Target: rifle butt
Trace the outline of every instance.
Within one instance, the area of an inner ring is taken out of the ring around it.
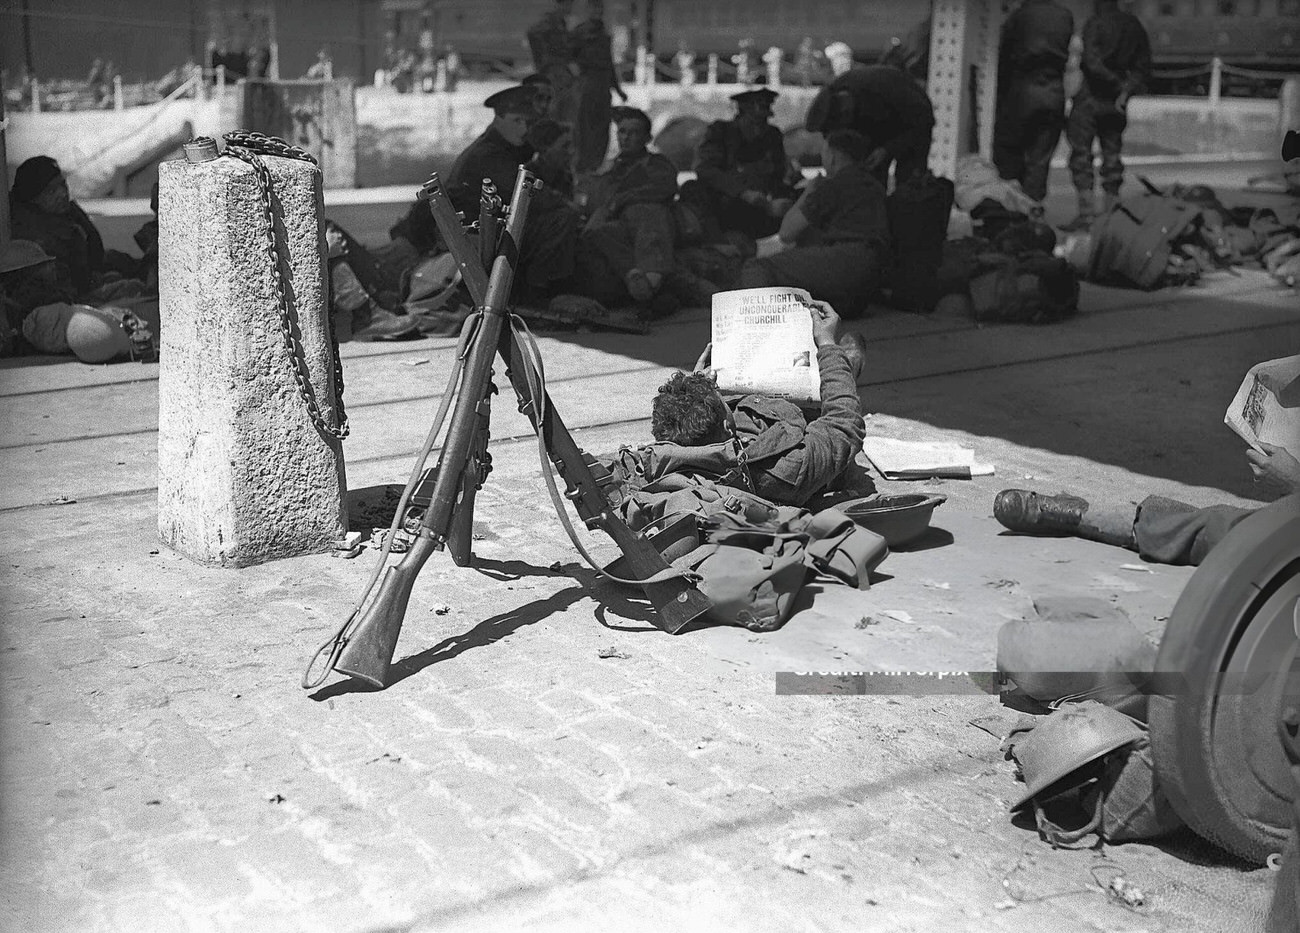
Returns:
[[[419,572],[433,547],[433,542],[421,536],[399,564],[389,567],[381,581],[379,593],[366,610],[349,636],[333,667],[336,672],[359,679],[381,689],[387,687],[389,671],[414,583]]]
[[[461,567],[468,566],[472,561],[473,531],[473,511],[477,488],[474,478],[467,475],[464,481],[461,496],[453,511],[447,534],[447,550],[455,565]]]

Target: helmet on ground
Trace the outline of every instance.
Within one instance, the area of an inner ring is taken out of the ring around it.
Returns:
[[[1142,728],[1127,716],[1095,701],[1066,704],[1038,723],[1030,733],[1015,745],[1014,753],[1025,783],[1024,793],[1010,806],[1012,810],[1018,809],[1048,788],[1087,765],[1120,748],[1143,739],[1145,734]]]

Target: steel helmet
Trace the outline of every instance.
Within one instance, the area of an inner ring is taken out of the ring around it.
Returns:
[[[1086,701],[1065,705],[1038,723],[1029,734],[1015,745],[1014,752],[1025,784],[1024,793],[1011,804],[1012,811],[1022,807],[1034,797],[1079,769],[1126,745],[1142,740],[1145,736],[1143,729],[1127,716],[1098,702]]]
[[[22,239],[15,239],[10,241],[0,253],[0,274],[16,271],[52,261],[53,257],[47,254],[38,243]]]

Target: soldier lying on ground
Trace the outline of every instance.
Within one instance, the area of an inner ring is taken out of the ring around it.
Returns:
[[[1162,496],[1150,495],[1135,506],[1126,502],[1086,499],[1072,494],[1044,495],[1018,488],[1001,491],[994,501],[994,515],[1003,526],[1015,532],[1033,535],[1074,536],[1127,548],[1150,562],[1179,565],[1199,565],[1218,542],[1255,510],[1224,505],[1199,508]],[[1246,454],[1257,483],[1284,496],[1300,492],[1300,462],[1284,447],[1262,444],[1263,453],[1250,449]]]
[[[775,286],[798,287],[826,298],[851,317],[862,310],[867,296],[879,287],[882,270],[889,254],[889,233],[885,190],[865,162],[873,143],[856,131],[843,129],[829,133],[822,149],[827,176],[814,180],[782,220],[777,236],[759,243],[759,257],[749,260],[741,271],[739,288]]]
[[[719,393],[712,373],[706,369],[710,351],[707,347],[694,373],[677,372],[660,389],[652,407],[652,431],[656,442],[634,451],[626,449],[613,471],[633,485],[649,483],[669,473],[688,473],[718,484],[750,491],[778,505],[806,506],[815,496],[842,483],[862,446],[865,430],[856,384],[863,363],[862,344],[856,335],[839,336],[840,317],[831,305],[817,300],[810,308],[820,374],[821,415],[809,423],[799,407],[788,401],[753,394],[728,401]]]

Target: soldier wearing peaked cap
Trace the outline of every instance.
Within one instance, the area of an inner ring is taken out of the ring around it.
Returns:
[[[749,238],[767,237],[778,230],[782,216],[793,202],[792,174],[781,131],[770,123],[773,102],[779,95],[766,87],[741,92],[731,96],[737,107],[737,117],[728,121],[716,121],[710,125],[697,151],[695,168],[698,180],[683,186],[682,196],[701,216],[708,234],[717,237],[724,231],[739,231]]]
[[[483,102],[494,111],[494,117],[487,129],[462,152],[443,181],[453,205],[468,216],[478,215],[482,181],[489,179],[507,204],[512,196],[519,167],[528,163],[535,153],[526,136],[535,116],[535,88],[522,84],[497,92]],[[544,299],[558,282],[573,275],[574,253],[581,220],[575,208],[558,194],[544,186],[531,201],[515,283],[515,298],[524,301]],[[404,222],[393,230],[394,235],[405,235],[422,252],[431,252],[440,240],[426,204],[417,199]]]

